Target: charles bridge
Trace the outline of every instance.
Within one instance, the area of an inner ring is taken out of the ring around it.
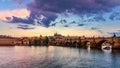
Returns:
[[[118,37],[115,35],[112,37],[92,37],[78,36],[63,36],[60,34],[56,34],[58,33],[54,34],[54,36],[48,36],[44,37],[40,36],[41,37],[30,37],[32,38],[28,37],[27,37],[19,39],[7,39],[6,43],[8,44],[17,45],[45,45],[43,44],[51,45],[64,46],[79,47],[85,47],[90,46],[92,48],[101,48],[101,45],[105,42],[107,42],[111,44],[113,48],[120,48],[120,37]],[[2,39],[2,38],[0,39],[4,41],[6,41]]]
[[[120,37],[116,37],[116,35],[115,35],[112,37],[84,37],[86,36],[80,37],[74,37],[70,36],[64,37],[60,35],[54,35],[54,39],[48,38],[50,39],[49,42],[49,43],[57,45],[59,45],[63,46],[61,45],[66,46],[72,46],[81,47],[85,47],[90,46],[92,48],[101,48],[102,43],[106,42],[111,44],[113,48],[120,48]]]

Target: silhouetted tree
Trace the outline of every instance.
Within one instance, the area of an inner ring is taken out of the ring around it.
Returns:
[[[49,38],[46,36],[44,40],[44,44],[47,45],[48,45],[49,41]]]
[[[34,45],[37,45],[37,38],[35,38],[34,41]]]
[[[38,44],[41,45],[42,40],[42,36],[41,34],[38,40]]]
[[[22,39],[21,44],[23,45],[24,44]]]

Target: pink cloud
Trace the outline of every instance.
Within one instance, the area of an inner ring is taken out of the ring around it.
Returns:
[[[13,16],[21,18],[24,18],[29,17],[30,13],[30,11],[26,9],[16,9],[14,10],[10,10],[4,11],[0,11],[0,20],[5,21],[7,21],[6,17],[8,17],[12,18]]]

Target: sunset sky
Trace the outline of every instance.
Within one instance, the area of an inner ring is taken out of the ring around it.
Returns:
[[[78,36],[84,36],[82,35],[89,36],[112,36],[114,32],[118,36],[120,36],[120,0],[0,0],[0,35],[21,36],[39,36],[40,34],[44,36],[48,36],[52,35],[57,32],[63,35]]]

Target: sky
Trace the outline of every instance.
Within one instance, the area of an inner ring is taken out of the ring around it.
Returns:
[[[108,37],[113,36],[114,32],[117,36],[120,36],[120,0],[0,0],[0,35],[5,35],[21,37],[25,36],[29,37],[34,36],[41,36],[39,35],[47,36],[51,36],[55,34],[56,32],[63,35],[68,36],[81,36],[94,37],[92,36],[101,37]]]

